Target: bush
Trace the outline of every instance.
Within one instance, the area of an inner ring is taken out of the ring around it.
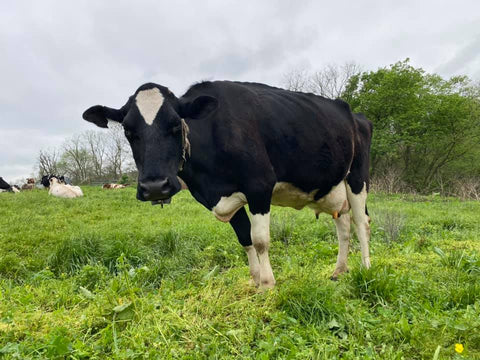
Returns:
[[[118,183],[124,185],[129,183],[129,179],[128,175],[124,174],[123,174],[119,180]]]

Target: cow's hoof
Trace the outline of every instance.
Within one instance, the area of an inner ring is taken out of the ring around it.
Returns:
[[[257,291],[259,292],[257,293],[264,293],[270,290],[274,289],[275,285],[276,284],[270,284],[268,285],[264,284],[259,286]]]
[[[333,281],[337,281],[339,276],[340,275],[344,273],[348,273],[349,271],[348,267],[346,266],[342,266],[337,268],[336,268],[332,275],[330,279]]]
[[[264,292],[268,290],[273,289],[275,286],[275,279],[267,281],[262,281],[259,286],[258,289],[259,292]]]
[[[253,287],[259,287],[259,284],[252,278],[250,278],[248,282],[249,285]]]

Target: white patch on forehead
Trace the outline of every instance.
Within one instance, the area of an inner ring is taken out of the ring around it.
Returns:
[[[149,125],[151,126],[163,103],[164,99],[161,93],[158,88],[151,88],[153,89],[143,90],[138,93],[136,97],[136,104],[141,114],[145,121]]]

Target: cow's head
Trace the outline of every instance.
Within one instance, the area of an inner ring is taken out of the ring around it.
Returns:
[[[98,126],[106,128],[109,120],[118,122],[123,125],[125,135],[130,144],[138,171],[137,199],[144,201],[161,201],[169,199],[182,188],[176,175],[182,167],[189,150],[188,133],[188,127],[183,119],[188,117],[193,118],[203,113],[205,107],[209,107],[214,99],[203,96],[181,105],[179,100],[168,88],[152,83],[147,83],[138,88],[121,109],[115,109],[99,105],[94,106],[83,112],[83,118],[88,121],[94,123]]]
[[[49,180],[49,185],[51,186],[55,184],[60,184],[60,182],[57,177],[53,176],[51,176]]]
[[[49,175],[43,175],[41,179],[41,184],[46,188],[48,188],[50,186],[49,179],[50,178]]]

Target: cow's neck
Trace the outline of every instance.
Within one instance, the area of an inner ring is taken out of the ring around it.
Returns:
[[[201,149],[200,135],[195,123],[195,120],[183,120],[188,127],[188,132],[187,136],[183,142],[182,140],[182,146],[184,146],[184,141],[188,141],[189,145],[189,150],[188,152],[183,149],[185,153],[185,159],[178,174],[178,175],[185,183],[190,189],[194,184],[196,163],[198,157],[196,156]],[[196,147],[194,153],[191,152],[192,146]],[[185,129],[182,125],[182,131],[185,131]]]
[[[205,163],[205,156],[215,156],[215,151],[214,146],[211,140],[211,125],[209,122],[195,119],[185,119],[186,122],[189,128],[188,140],[190,144],[190,154],[186,156],[186,160],[181,171],[178,172],[178,176],[183,180],[194,197],[204,205],[208,207],[206,202],[205,191],[208,190],[202,180],[206,174],[210,174],[213,169],[206,168]]]

